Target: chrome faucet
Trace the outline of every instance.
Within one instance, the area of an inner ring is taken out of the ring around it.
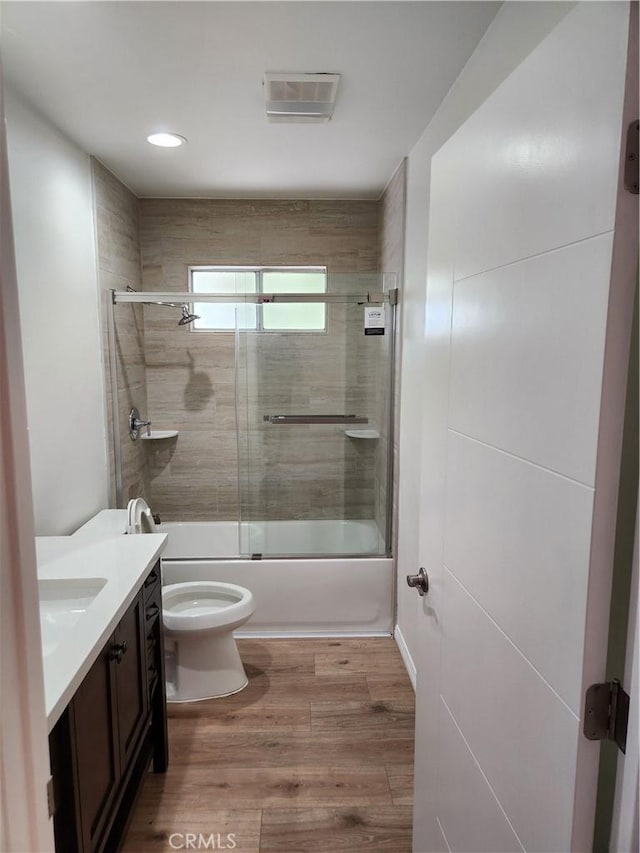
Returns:
[[[130,410],[129,417],[129,424],[130,436],[133,441],[138,439],[141,428],[145,426],[147,427],[147,436],[151,436],[151,422],[148,420],[141,420],[139,411],[135,406]]]

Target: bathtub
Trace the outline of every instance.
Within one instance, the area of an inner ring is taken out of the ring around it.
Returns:
[[[256,603],[256,611],[237,636],[371,636],[390,635],[392,631],[394,591],[393,559],[374,555],[381,547],[380,535],[374,521],[321,521],[235,522],[162,522],[158,531],[168,533],[168,543],[163,555],[163,583],[167,584],[190,580],[215,580],[238,584],[252,590]],[[364,556],[341,556],[356,551]],[[307,556],[314,553],[324,553],[322,557]],[[254,557],[237,557],[240,552]],[[281,556],[259,557],[264,553]]]

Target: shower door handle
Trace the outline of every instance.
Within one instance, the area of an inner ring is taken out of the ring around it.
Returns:
[[[427,593],[429,589],[429,580],[425,569],[421,567],[416,575],[407,575],[406,579],[409,587],[416,588],[421,597]]]
[[[273,424],[365,424],[369,422],[367,417],[364,417],[353,414],[290,414],[286,415],[263,415],[263,421]]]

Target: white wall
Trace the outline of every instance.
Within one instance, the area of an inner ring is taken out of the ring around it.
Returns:
[[[418,624],[422,611],[422,601],[414,590],[407,588],[405,576],[419,569],[418,547],[420,491],[422,406],[429,393],[423,382],[427,252],[431,157],[444,143],[566,14],[576,4],[560,2],[513,2],[503,6],[408,158],[405,261],[403,304],[401,397],[400,423],[398,585],[397,626],[411,675],[411,659],[415,660],[418,647]]]
[[[25,850],[54,851],[53,826],[48,816],[45,792],[50,773],[40,632],[28,441],[25,427],[26,403],[11,215],[3,98],[0,90],[0,599],[2,635],[0,646],[0,669],[3,688],[0,693],[0,849],[4,851]]]
[[[24,359],[36,535],[63,535],[72,531],[97,511],[107,506],[108,480],[105,433],[105,401],[101,351],[90,158],[16,96],[9,92],[6,104],[10,183]]]

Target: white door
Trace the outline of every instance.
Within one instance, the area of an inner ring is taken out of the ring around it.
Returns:
[[[637,233],[637,197],[618,192],[629,18],[628,3],[579,3],[433,158],[427,302],[420,553],[431,584],[424,602],[418,672],[414,852],[586,851],[591,848],[599,745],[583,738],[581,719],[585,684],[603,679],[622,412],[636,258],[627,245]]]

